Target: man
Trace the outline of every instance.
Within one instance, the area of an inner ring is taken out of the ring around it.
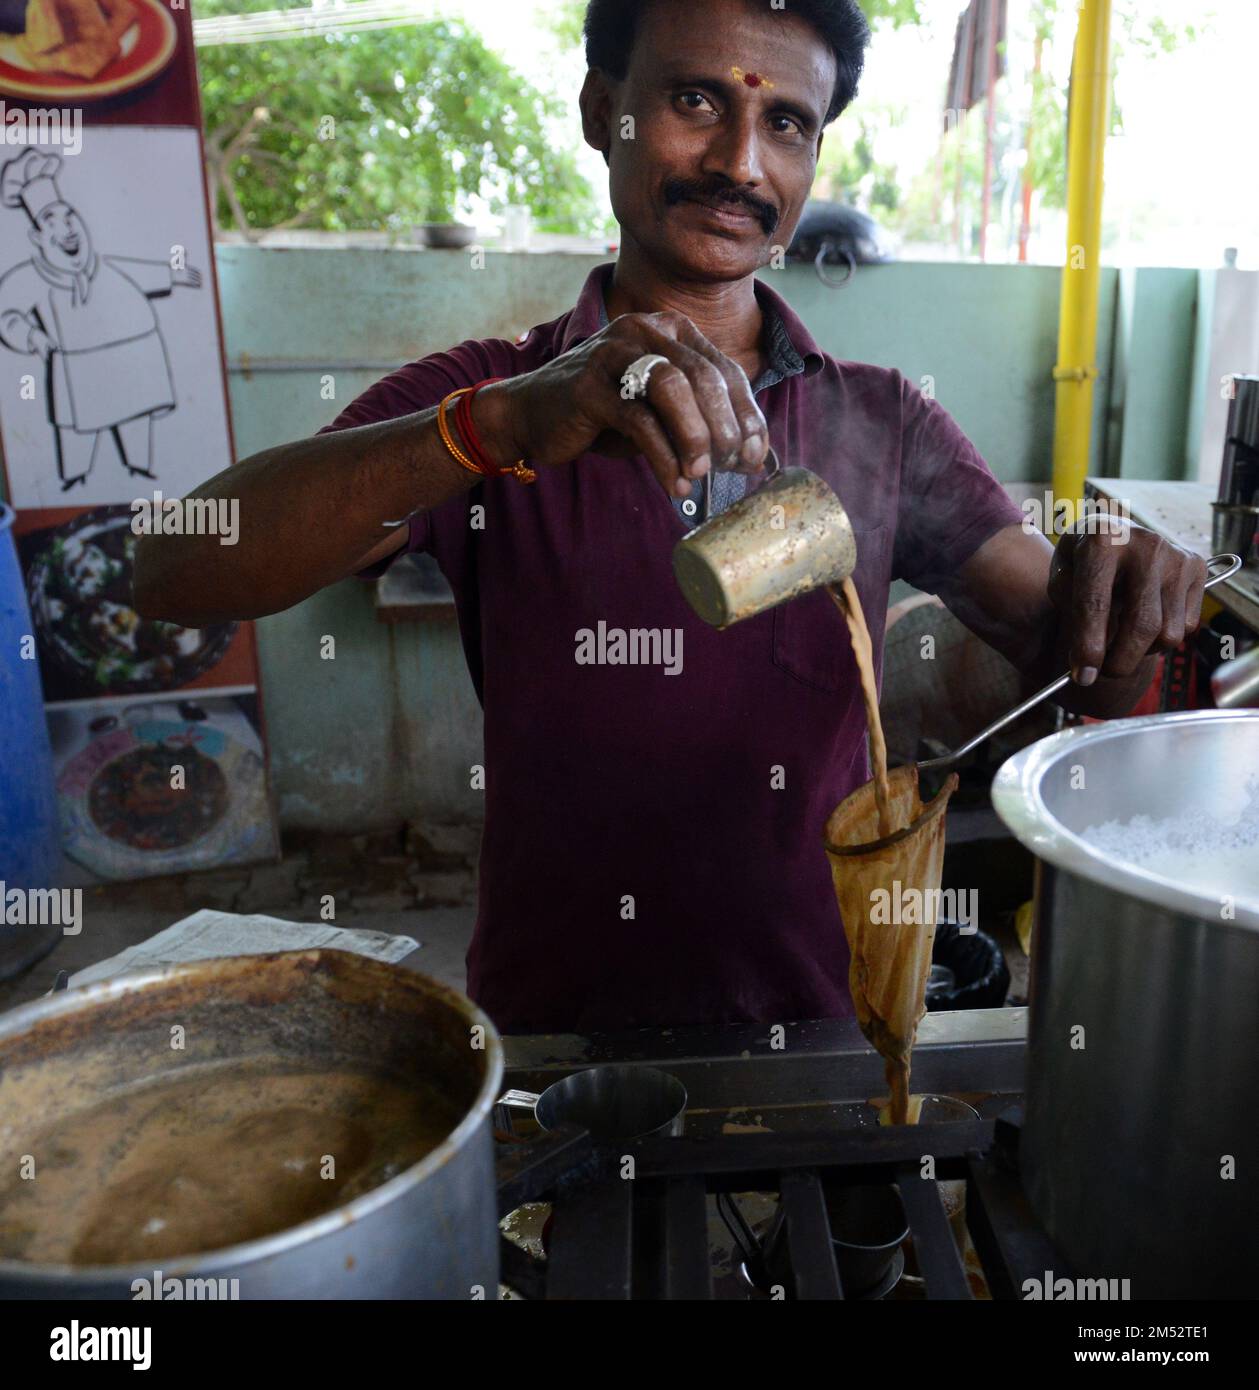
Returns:
[[[854,519],[860,557],[855,580],[877,640],[894,576],[939,592],[966,623],[1040,681],[1071,661],[1074,707],[1105,715],[1127,710],[1149,678],[1151,648],[1175,645],[1196,625],[1205,574],[1201,562],[1135,527],[1122,547],[1103,536],[1068,537],[1057,549],[1020,528],[1021,517],[951,418],[892,371],[836,361],[822,354],[794,313],[752,274],[790,237],[810,190],[824,126],[852,99],[868,34],[853,0],[798,0],[785,10],[746,1],[593,0],[586,18],[589,73],[580,98],[585,138],[605,155],[623,247],[618,264],[592,274],[574,310],[516,343],[470,342],[403,368],[369,390],[318,437],[261,452],[205,485],[201,494],[240,496],[241,539],[232,556],[202,537],[145,537],[137,554],[137,603],[144,613],[191,624],[273,613],[354,572],[380,567],[407,548],[435,554],[455,592],[465,652],[485,712],[486,809],[477,928],[469,955],[469,990],[506,1031],[581,1030],[739,1020],[770,1022],[850,1013],[846,949],[820,838],[828,811],[869,776],[861,700],[848,638],[829,598],[817,592],[719,633],[698,622],[674,585],[669,556],[708,477],[716,511],[754,485],[770,443],[784,466],[810,466],[834,487]],[[612,664],[612,634],[659,633],[658,664]],[[497,471],[525,460],[538,479],[478,477],[452,451]],[[471,397],[436,408],[450,392],[498,377]]]

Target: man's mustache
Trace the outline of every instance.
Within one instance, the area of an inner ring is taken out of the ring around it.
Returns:
[[[671,207],[683,201],[694,200],[742,204],[758,218],[766,235],[772,235],[781,219],[778,210],[770,203],[745,190],[733,186],[727,181],[708,179],[694,179],[672,178],[666,181],[663,191],[667,207]]]

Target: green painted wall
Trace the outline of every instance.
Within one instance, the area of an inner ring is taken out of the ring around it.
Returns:
[[[1194,368],[1199,273],[1191,269],[1126,269],[1119,274],[1116,330],[1114,334],[1107,421],[1105,476],[1125,478],[1176,479],[1184,476]]]
[[[936,398],[951,412],[1003,482],[1042,481],[1051,474],[1054,403],[1052,371],[1056,355],[1060,271],[1051,267],[905,263],[861,269],[846,288],[826,288],[809,268],[793,268],[771,277],[812,329],[822,347],[837,356],[897,368],[917,384],[930,377]],[[1117,274],[1108,268],[1101,276],[1099,358],[1104,374],[1096,393],[1093,473],[1100,469]]]
[[[488,255],[482,270],[473,270],[465,253],[397,250],[275,250],[225,246],[216,250],[237,447],[241,456],[318,429],[366,387],[398,365],[469,338],[514,337],[570,308],[589,270],[606,258],[569,255]],[[301,364],[300,369],[269,370],[276,364]]]

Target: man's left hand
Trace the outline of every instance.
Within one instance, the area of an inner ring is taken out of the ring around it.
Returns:
[[[1177,647],[1199,627],[1207,570],[1204,560],[1145,528],[1119,517],[1094,516],[1080,529],[1063,534],[1056,548],[1050,572],[1049,596],[1070,636],[1070,669],[1077,685],[1091,686],[1099,675],[1122,679],[1135,675],[1147,656]]]

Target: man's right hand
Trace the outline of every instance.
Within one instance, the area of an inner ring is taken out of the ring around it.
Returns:
[[[713,346],[684,315],[669,313],[623,315],[582,344],[536,370],[483,389],[474,401],[474,418],[494,459],[508,465],[523,457],[532,467],[568,463],[587,452],[626,457],[643,454],[668,494],[683,497],[713,467],[750,473],[760,470],[767,453],[768,429],[743,368]],[[645,398],[625,400],[621,380],[628,366],[647,353],[667,358],[652,370]]]

